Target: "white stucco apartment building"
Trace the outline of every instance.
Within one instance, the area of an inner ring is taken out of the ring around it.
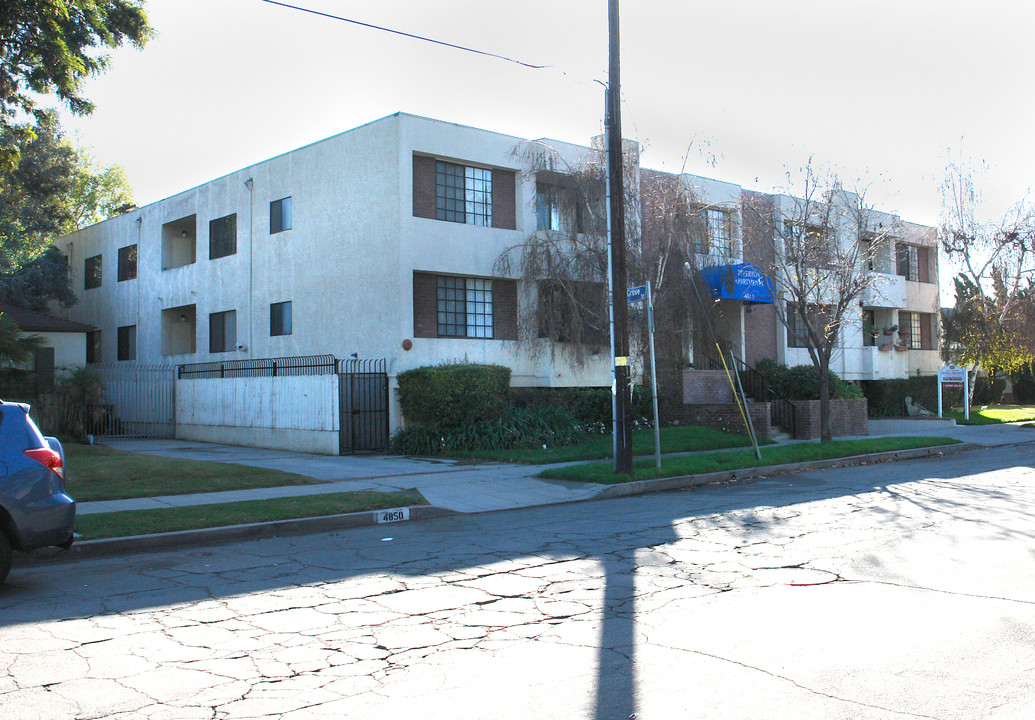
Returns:
[[[517,345],[517,305],[535,294],[516,278],[492,277],[497,257],[536,231],[536,180],[520,160],[524,139],[399,113],[249,167],[68,235],[56,243],[70,260],[72,287],[80,299],[68,316],[99,328],[88,337],[88,362],[185,363],[328,354],[341,358],[385,358],[390,379],[406,369],[452,360],[511,366],[514,386],[610,385],[608,357],[597,355],[577,371],[552,353],[527,353]],[[575,164],[591,150],[550,141],[550,145]],[[393,405],[391,426],[399,426],[399,408]]]
[[[496,259],[544,227],[557,229],[559,198],[539,191],[558,176],[528,167],[538,142],[440,121],[398,113],[251,166],[74,233],[55,243],[69,258],[72,286],[80,301],[67,311],[69,319],[95,327],[87,338],[87,363],[176,365],[321,355],[384,360],[389,383],[389,428],[402,425],[393,379],[407,369],[453,361],[502,364],[511,368],[513,386],[554,387],[611,385],[607,349],[589,354],[583,366],[572,366],[564,352],[553,352],[520,310],[538,302],[540,287],[517,276],[518,265],[500,276]],[[884,277],[880,293],[868,296],[860,309],[858,337],[847,331],[835,371],[852,380],[896,377],[937,368],[937,258],[931,229],[905,225],[903,260],[890,255],[873,269]],[[344,399],[331,401],[327,389],[295,380],[293,422],[309,413],[323,413],[315,442],[279,439],[268,407],[239,407],[273,391],[273,385],[249,387],[217,401],[197,386],[177,394],[177,434],[188,437],[336,452],[335,415],[345,424]],[[742,210],[749,197],[769,198],[778,215],[780,196],[763,196],[722,181],[683,176],[702,203],[704,237],[686,240],[713,248],[725,246],[715,262],[752,262]],[[768,356],[791,365],[809,361],[766,308],[732,301],[727,331],[747,363]],[[860,328],[867,322],[918,325],[925,340],[911,353],[886,352],[868,346]],[[600,156],[591,148],[544,140],[570,167]],[[627,180],[638,189],[640,170],[635,161]],[[631,221],[638,239],[637,202],[632,202]],[[218,429],[245,423],[248,432]]]

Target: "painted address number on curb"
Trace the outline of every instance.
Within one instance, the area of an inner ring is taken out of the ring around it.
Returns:
[[[393,509],[381,510],[375,512],[375,517],[378,524],[405,521],[410,519],[409,507],[407,507]]]

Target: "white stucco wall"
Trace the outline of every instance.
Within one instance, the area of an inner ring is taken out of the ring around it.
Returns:
[[[218,378],[178,380],[176,386],[176,438],[259,447],[268,447],[326,454],[338,454],[339,444],[338,421],[338,376],[327,375],[222,379]]]

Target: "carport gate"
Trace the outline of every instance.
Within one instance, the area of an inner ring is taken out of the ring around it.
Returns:
[[[339,451],[344,454],[366,451],[382,450],[387,446],[389,421],[388,410],[388,384],[386,359],[365,359],[351,358],[339,361],[339,396],[340,428]]]

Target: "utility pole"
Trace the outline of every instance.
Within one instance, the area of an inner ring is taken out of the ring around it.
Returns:
[[[609,184],[610,236],[612,260],[612,275],[613,333],[615,388],[615,439],[614,470],[615,474],[632,474],[631,386],[630,381],[628,311],[626,270],[625,215],[623,164],[624,158],[621,127],[619,59],[620,52],[618,0],[608,0],[609,42],[609,71],[605,119],[607,139]]]

